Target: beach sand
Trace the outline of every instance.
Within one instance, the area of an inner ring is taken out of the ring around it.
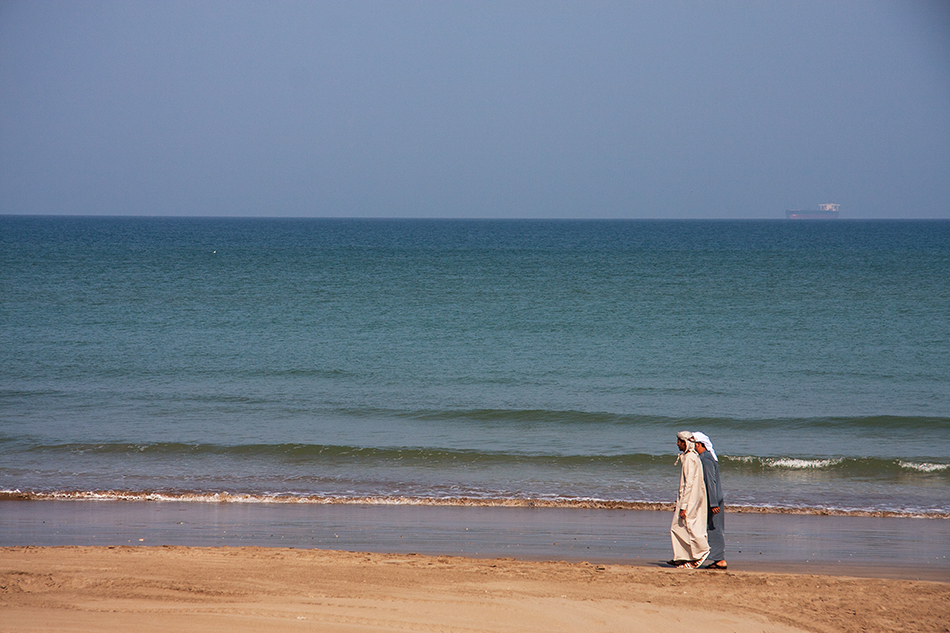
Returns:
[[[947,561],[950,521],[930,519],[729,514],[729,572],[674,570],[661,562],[669,557],[669,512],[467,507],[331,506],[287,504],[10,501],[0,504],[0,566],[0,631],[310,631],[360,633],[395,631],[523,632],[724,631],[950,631],[950,566]]]
[[[817,574],[790,574],[747,571],[687,571],[644,566],[516,560],[251,547],[66,547],[16,547],[0,549],[0,631],[228,631],[309,631],[359,633],[395,631],[521,632],[525,633],[655,631],[751,632],[762,631],[950,631],[950,582],[828,576]]]

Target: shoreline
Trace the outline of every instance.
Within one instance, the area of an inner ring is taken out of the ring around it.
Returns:
[[[658,567],[670,557],[670,511],[642,510],[513,507],[159,502],[121,501],[0,501],[0,546],[106,546],[275,547],[481,558],[513,557],[523,560],[551,560]],[[950,541],[950,521],[870,517],[741,513],[726,512],[727,559],[731,568],[741,571],[787,571],[806,574],[821,568],[823,573],[855,576],[950,581],[950,559],[945,545]]]
[[[114,490],[91,491],[24,492],[17,490],[1,490],[0,503],[13,501],[158,502],[256,504],[419,506],[428,507],[540,508],[556,508],[590,510],[673,511],[673,502],[624,501],[588,498],[579,499],[573,498],[546,499],[538,498],[418,497],[396,496],[342,496],[232,493],[228,492],[200,493],[145,492]],[[923,519],[950,519],[950,512],[920,511],[871,510],[806,506],[779,506],[727,505],[729,514],[764,514]]]
[[[247,547],[66,547],[0,547],[0,613],[5,631],[65,630],[84,632],[190,630],[236,633],[264,630],[319,631],[327,633],[377,633],[402,630],[501,633],[555,633],[582,630],[592,633],[659,632],[673,628],[719,632],[762,633],[891,631],[920,632],[945,631],[950,614],[950,582],[875,579],[740,571],[688,571],[625,565],[389,553]]]

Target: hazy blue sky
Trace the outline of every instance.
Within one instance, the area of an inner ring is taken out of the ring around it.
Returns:
[[[585,2],[334,1],[330,2],[184,2],[0,0],[0,213],[420,217],[631,218],[781,218],[786,209],[836,201],[847,218],[950,218],[950,3],[937,1]]]

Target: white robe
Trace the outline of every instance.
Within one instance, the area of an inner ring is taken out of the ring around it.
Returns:
[[[707,501],[701,461],[697,453],[691,450],[681,455],[681,473],[679,489],[671,529],[671,537],[673,549],[673,559],[690,561],[702,559],[709,551],[707,536]],[[680,510],[686,510],[686,521],[680,518]]]

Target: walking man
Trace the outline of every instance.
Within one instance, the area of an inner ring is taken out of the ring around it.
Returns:
[[[725,547],[724,528],[724,498],[722,490],[718,464],[718,457],[715,452],[711,441],[706,434],[699,432],[694,432],[692,437],[703,468],[703,475],[707,499],[707,538],[710,549],[708,559],[713,561],[706,569],[727,569],[724,551]]]
[[[681,453],[677,460],[681,466],[680,482],[671,530],[671,538],[673,550],[672,564],[679,568],[696,569],[705,561],[709,553],[709,547],[706,534],[707,514],[706,488],[703,481],[703,469],[692,438],[692,431],[677,432],[677,445]]]

